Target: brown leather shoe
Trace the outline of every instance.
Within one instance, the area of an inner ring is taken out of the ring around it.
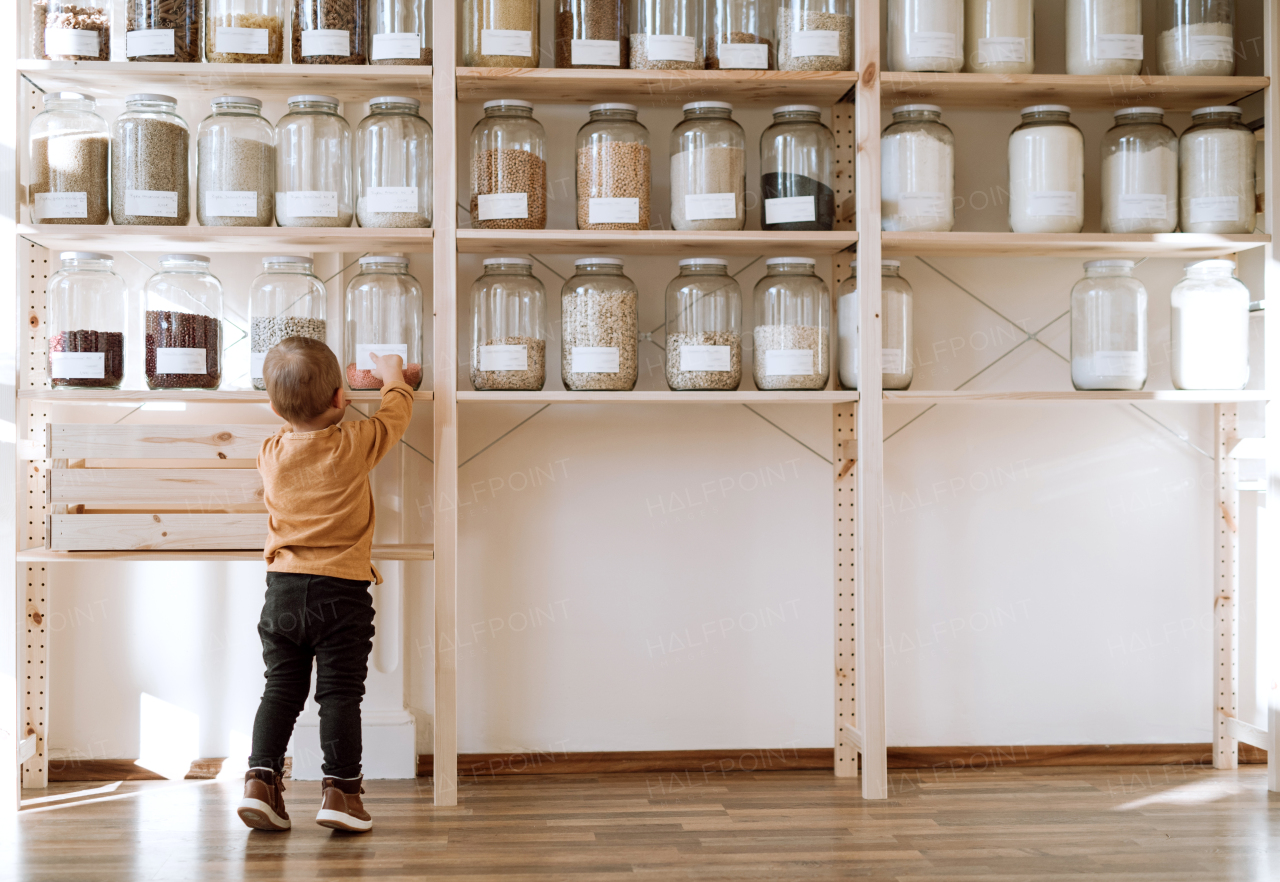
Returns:
[[[326,777],[322,779],[322,805],[317,815],[316,822],[321,826],[333,829],[359,833],[372,830],[372,818],[364,809],[361,797],[363,790],[362,777],[353,779],[345,779]]]
[[[238,816],[248,827],[266,831],[284,831],[291,829],[291,822],[286,810],[282,794],[285,789],[280,774],[269,768],[255,767],[246,771],[244,795],[237,809]]]

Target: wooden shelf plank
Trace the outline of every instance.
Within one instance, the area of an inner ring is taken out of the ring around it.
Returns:
[[[520,392],[498,391],[493,392],[461,391],[456,394],[460,402],[507,403],[668,403],[691,404],[830,404],[857,401],[857,391],[762,391],[756,390],[687,392],[657,391],[606,392],[576,392],[543,390],[539,392]]]
[[[168,561],[262,561],[262,550],[206,551],[99,551],[57,552],[42,548],[17,551],[17,561],[82,562],[109,560]],[[405,544],[401,545],[374,545],[372,551],[372,559],[377,560],[429,561],[434,559],[434,546],[427,544]]]
[[[264,495],[262,478],[256,468],[240,469],[180,469],[54,468],[49,471],[49,502],[53,504],[99,506],[134,506],[212,508],[262,504]]]
[[[765,232],[761,231],[689,232],[658,230],[624,232],[608,231],[552,230],[524,231],[494,230],[458,230],[458,249],[460,253],[495,255],[512,253],[713,256],[734,255],[780,255],[794,253],[804,256],[833,254],[850,247],[858,240],[854,232]]]
[[[246,390],[155,390],[121,389],[117,390],[64,388],[56,389],[19,389],[18,398],[29,400],[58,403],[99,404],[118,402],[172,402],[230,404],[269,404],[266,391]],[[382,397],[380,391],[348,391],[347,397],[354,402],[379,401]],[[429,390],[421,390],[413,393],[414,400],[431,401],[434,394]]]
[[[1060,234],[1040,234],[953,232],[947,233],[887,232],[882,234],[883,252],[887,256],[1028,256],[1081,257],[1171,257],[1204,258],[1221,256],[1267,245],[1271,238],[1268,234],[1222,235],[1177,233],[1138,235],[1113,235],[1098,233]]]
[[[1270,394],[1263,390],[1210,390],[1206,391],[1160,390],[1140,391],[1019,391],[1015,392],[923,391],[887,391],[883,393],[885,403],[922,404],[1040,402],[1122,402],[1228,403],[1270,400]]]
[[[389,252],[428,253],[432,251],[432,229],[245,227],[207,227],[192,225],[181,227],[149,226],[27,224],[18,226],[18,235],[52,250],[80,250],[165,252],[176,249],[189,251],[218,252],[288,253],[299,250],[306,252]]]

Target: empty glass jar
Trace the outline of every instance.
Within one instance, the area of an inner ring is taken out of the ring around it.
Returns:
[[[1008,150],[1010,177],[1009,225],[1012,231],[1019,233],[1079,233],[1084,224],[1084,141],[1082,132],[1070,122],[1070,108],[1064,105],[1038,105],[1021,110],[1022,122],[1010,136]]]
[[[707,0],[710,30],[707,36],[706,69],[746,69],[767,70],[776,69],[775,34],[776,17],[773,11],[774,5],[766,0]]]
[[[1234,275],[1235,266],[1232,261],[1219,259],[1194,262],[1184,265],[1185,277],[1172,289],[1170,321],[1172,382],[1176,389],[1242,389],[1249,380],[1249,314],[1250,292]]]
[[[851,69],[853,58],[853,21],[851,0],[779,0],[777,15],[777,69],[785,71],[842,71]]]
[[[881,265],[881,388],[885,390],[900,390],[909,388],[913,378],[913,291],[908,282],[900,276],[900,261],[884,260]],[[858,264],[856,260],[851,263],[851,276],[838,287],[837,294],[839,361],[839,379],[845,389],[859,389],[859,295],[857,279]]]
[[[111,156],[112,218],[116,225],[161,225],[186,226],[189,220],[189,131],[186,123],[176,112],[176,99],[162,94],[132,94],[126,99],[125,110],[114,122]]]
[[[200,32],[203,13],[201,0],[129,0],[126,4],[126,58],[131,61],[152,62],[200,62],[202,55]]]
[[[1143,57],[1142,0],[1066,0],[1066,73],[1073,75],[1134,75],[1141,72]]]
[[[212,114],[200,123],[197,133],[197,219],[202,226],[271,226],[274,217],[276,169],[275,129],[261,114],[261,101],[251,97],[223,96],[212,100]]]
[[[114,260],[110,254],[68,251],[60,253],[60,269],[49,277],[46,294],[48,349],[48,374],[51,388],[74,387],[118,388],[123,381],[128,295],[125,280],[112,271]]]
[[[431,226],[432,129],[419,112],[420,101],[409,97],[384,96],[372,99],[369,104],[369,114],[358,126],[355,133],[355,189],[357,194],[356,217],[360,226],[388,228],[427,227]]]
[[[697,0],[631,0],[630,68],[634,70],[703,70],[704,66],[702,3]]]
[[[498,390],[539,391],[545,383],[546,365],[545,288],[532,273],[532,259],[522,257],[505,256],[485,259],[483,275],[473,283],[471,290],[473,327],[470,375],[474,388],[481,391]]]
[[[610,103],[593,105],[589,110],[590,119],[579,131],[577,137],[576,193],[578,229],[605,230],[647,230],[650,226],[651,165],[648,129],[638,122],[637,108],[631,104]]]
[[[313,271],[313,259],[301,256],[272,256],[263,259],[263,271],[252,282],[249,296],[251,369],[250,376],[254,389],[265,390],[263,364],[266,354],[278,343],[287,337],[300,336],[326,342],[326,314],[327,294],[324,285]]]
[[[28,187],[31,221],[35,223],[70,224],[105,224],[109,216],[109,173],[110,139],[106,122],[96,111],[96,100],[85,94],[73,92],[53,92],[43,95],[43,110],[31,123],[29,135],[30,163],[30,181]]]
[[[555,67],[560,68],[601,69],[626,69],[629,63],[629,0],[556,0],[555,21]]]
[[[484,116],[473,129],[471,135],[471,195],[470,210],[472,226],[478,229],[544,229],[546,225],[547,199],[545,150],[545,130],[533,116],[533,105],[526,101],[511,99],[499,99],[484,103]]]
[[[683,105],[684,118],[673,130],[669,140],[670,168],[670,189],[672,226],[677,230],[742,230],[745,224],[745,136],[741,126],[731,118],[732,105],[724,102],[702,101]]]
[[[1086,276],[1073,287],[1071,294],[1071,375],[1074,388],[1083,391],[1106,390],[1136,391],[1142,389],[1148,374],[1147,329],[1147,293],[1144,285],[1131,274],[1135,263],[1130,260],[1098,260],[1084,263]]]
[[[463,33],[462,50],[464,66],[476,67],[536,68],[539,64],[539,0],[463,0],[461,12]]]
[[[1157,69],[1160,74],[1171,76],[1232,76],[1235,71],[1236,54],[1234,40],[1234,0],[1159,0],[1158,11]]]
[[[941,109],[934,105],[917,104],[897,107],[892,110],[892,122],[884,131],[881,138],[882,229],[888,231],[951,231],[954,225],[954,136],[950,129],[940,121]]]
[[[981,73],[1028,74],[1035,70],[1035,51],[1034,0],[965,0],[965,71]]]
[[[1178,139],[1175,133],[1163,123],[1163,109],[1156,107],[1135,107],[1114,111],[1115,125],[1104,135],[1102,143],[1102,205],[1101,228],[1104,233],[1165,233],[1175,231],[1178,221]]]
[[[283,15],[280,0],[206,0],[205,28],[205,61],[212,63],[281,63],[283,56]]]
[[[112,3],[80,0],[69,2],[62,0],[32,0],[32,38],[33,58],[60,61],[110,61],[110,38],[112,11]]]
[[[149,389],[213,389],[219,386],[221,378],[221,321],[223,309],[223,292],[221,282],[209,272],[209,257],[191,254],[170,254],[159,258],[160,271],[150,277],[143,287],[145,343],[145,374]]]
[[[888,0],[888,62],[886,70],[896,71],[959,72],[964,65],[964,0]]]
[[[365,49],[367,40],[366,4],[355,0],[292,0],[292,64],[353,64],[362,65],[366,63]]]
[[[616,258],[593,257],[575,260],[575,273],[562,287],[562,377],[565,387],[571,391],[628,391],[634,388],[638,374],[638,337],[637,312],[638,290],[634,282],[623,274],[623,260]]]
[[[338,99],[321,95],[298,95],[288,99],[289,112],[277,122],[277,185],[276,222],[281,227],[349,227],[352,220],[351,130],[347,122],[338,112]]]
[[[380,389],[384,382],[372,373],[375,365],[370,356],[396,354],[402,358],[405,382],[416,391],[423,381],[422,345],[421,334],[423,288],[408,271],[409,258],[401,256],[367,256],[360,259],[360,271],[347,286],[344,332],[344,354],[348,387],[353,390]]]
[[[432,65],[432,12],[429,0],[371,0],[370,45],[370,63],[376,65]]]
[[[1241,109],[1233,106],[1213,106],[1196,109],[1192,114],[1192,125],[1184,131],[1179,143],[1180,219],[1181,232],[1225,234],[1252,233],[1255,223],[1255,176],[1257,152],[1253,133],[1241,121]]]
[[[789,105],[773,109],[773,122],[762,134],[760,144],[763,209],[762,229],[768,231],[831,231],[835,219],[835,200],[833,170],[834,136],[822,122],[820,108],[810,105]]]
[[[719,258],[691,258],[679,260],[679,274],[666,288],[666,379],[671,390],[736,390],[740,384],[742,348],[741,333],[741,288],[735,279],[728,274],[727,261]]]
[[[829,332],[831,306],[828,285],[815,274],[815,260],[804,257],[777,257],[766,260],[766,274],[756,285],[754,291],[754,377],[757,388],[764,390],[820,390],[826,387],[830,369]]]

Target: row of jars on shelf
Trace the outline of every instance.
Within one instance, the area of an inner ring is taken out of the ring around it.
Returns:
[[[57,92],[44,95],[44,109],[32,122],[29,139],[30,170],[28,191],[33,223],[100,224],[185,226],[190,220],[190,169],[194,158],[197,221],[203,226],[254,226],[349,227],[354,217],[361,227],[430,227],[431,219],[432,132],[414,97],[385,96],[370,99],[368,115],[354,130],[338,112],[338,99],[321,95],[298,95],[288,99],[289,112],[273,127],[261,114],[261,101],[252,97],[224,96],[212,99],[212,113],[198,125],[193,157],[187,124],[178,114],[175,98],[156,94],[133,94],[111,128],[97,112],[95,99],[81,93]]]

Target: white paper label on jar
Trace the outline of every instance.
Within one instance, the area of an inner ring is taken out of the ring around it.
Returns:
[[[737,198],[735,192],[727,193],[687,194],[685,198],[686,202],[686,216],[688,220],[733,219],[737,216]]]
[[[303,57],[319,56],[323,55],[344,56],[350,56],[350,36],[348,30],[330,29],[312,29],[301,31],[301,53]]]
[[[480,362],[479,369],[483,371],[521,371],[528,370],[528,360],[527,345],[523,344],[505,345],[483,345],[479,347]]]
[[[1097,55],[1098,59],[1117,59],[1142,60],[1144,56],[1143,51],[1143,38],[1141,34],[1099,34],[1096,38]]]
[[[171,29],[141,29],[127,32],[126,37],[126,56],[130,58],[141,56],[162,55],[175,55],[175,31]]]
[[[646,48],[648,58],[652,61],[666,61],[693,62],[695,58],[695,42],[693,38],[679,35],[651,35],[647,37]]]
[[[317,217],[334,218],[338,216],[336,191],[288,191],[282,194],[283,214],[288,217]]]
[[[264,375],[263,368],[264,363],[267,352],[251,352],[251,379],[262,379]]]
[[[1026,61],[1026,39],[1019,37],[996,37],[994,38],[979,38],[978,59],[979,63],[986,64],[1005,62],[1016,62],[1020,63]]]
[[[1194,36],[1190,36],[1190,54],[1192,59],[1196,61],[1216,61],[1231,62],[1234,58],[1234,50],[1232,38],[1223,36]]]
[[[839,31],[833,30],[792,30],[791,51],[792,57],[841,57]]]
[[[357,369],[372,371],[376,366],[371,357],[375,352],[378,356],[399,355],[404,363],[408,363],[407,344],[403,343],[379,343],[377,344],[356,344],[356,363]]]
[[[1238,212],[1241,201],[1235,197],[1227,196],[1223,197],[1191,197],[1190,223],[1234,222],[1240,219]]]
[[[219,53],[230,53],[264,55],[269,52],[269,29],[259,28],[227,27],[218,26],[216,30],[215,39],[215,51]]]
[[[206,350],[202,348],[156,348],[156,366],[155,370],[157,374],[207,374]]]
[[[620,67],[620,42],[607,40],[588,40],[572,39],[571,44],[571,65],[596,65]]]
[[[371,55],[373,60],[404,59],[421,59],[421,36],[417,33],[391,33],[375,34],[372,38]]]
[[[72,55],[96,57],[100,54],[100,32],[95,30],[72,28],[45,27],[45,55]]]
[[[765,356],[766,376],[813,376],[813,350],[804,349],[802,350],[766,350]]]
[[[477,198],[477,208],[479,220],[510,219],[528,219],[528,193],[514,193],[481,194]]]
[[[531,31],[500,29],[481,29],[481,55],[502,55],[528,57],[532,56]]]
[[[1028,214],[1037,217],[1075,217],[1079,212],[1079,195],[1074,191],[1033,191],[1028,194]]]
[[[176,218],[178,214],[178,192],[169,191],[125,190],[125,214],[135,216],[147,216]]]
[[[105,353],[97,352],[50,352],[52,378],[57,379],[105,379]]]
[[[585,347],[573,346],[571,352],[571,372],[576,373],[588,372],[599,373],[620,373],[619,349],[615,347]]]
[[[922,31],[914,31],[909,34],[907,54],[912,57],[929,57],[958,58],[956,34],[948,32]]]
[[[588,222],[592,224],[618,223],[639,224],[639,199],[632,197],[614,197],[612,198],[589,198],[589,215]]]
[[[257,217],[257,191],[230,191],[210,190],[204,192],[204,214],[217,217]]]
[[[881,349],[881,365],[882,373],[895,374],[900,374],[905,373],[905,354],[903,349]]]
[[[680,371],[726,372],[731,370],[731,347],[723,345],[686,345],[680,347]]]
[[[780,223],[811,222],[816,220],[816,201],[814,196],[797,196],[765,199],[765,223],[771,224]]]
[[[719,69],[745,69],[768,70],[768,45],[761,43],[754,44],[738,43],[719,43],[718,48]]]
[[[1165,219],[1168,212],[1168,200],[1165,194],[1119,194],[1116,212],[1118,219],[1126,220],[1149,219]]]
[[[933,191],[915,191],[901,194],[898,198],[898,215],[912,217],[946,217],[947,213],[948,201],[944,193]]]
[[[371,187],[365,189],[366,209],[371,212],[400,213],[418,213],[418,190],[417,186],[401,187]]]
[[[47,219],[87,219],[87,194],[82,192],[66,192],[64,193],[37,193],[34,198],[33,220],[38,223]]]
[[[1093,356],[1093,373],[1102,376],[1126,376],[1143,373],[1145,369],[1145,364],[1142,353],[1138,351],[1096,351]]]

